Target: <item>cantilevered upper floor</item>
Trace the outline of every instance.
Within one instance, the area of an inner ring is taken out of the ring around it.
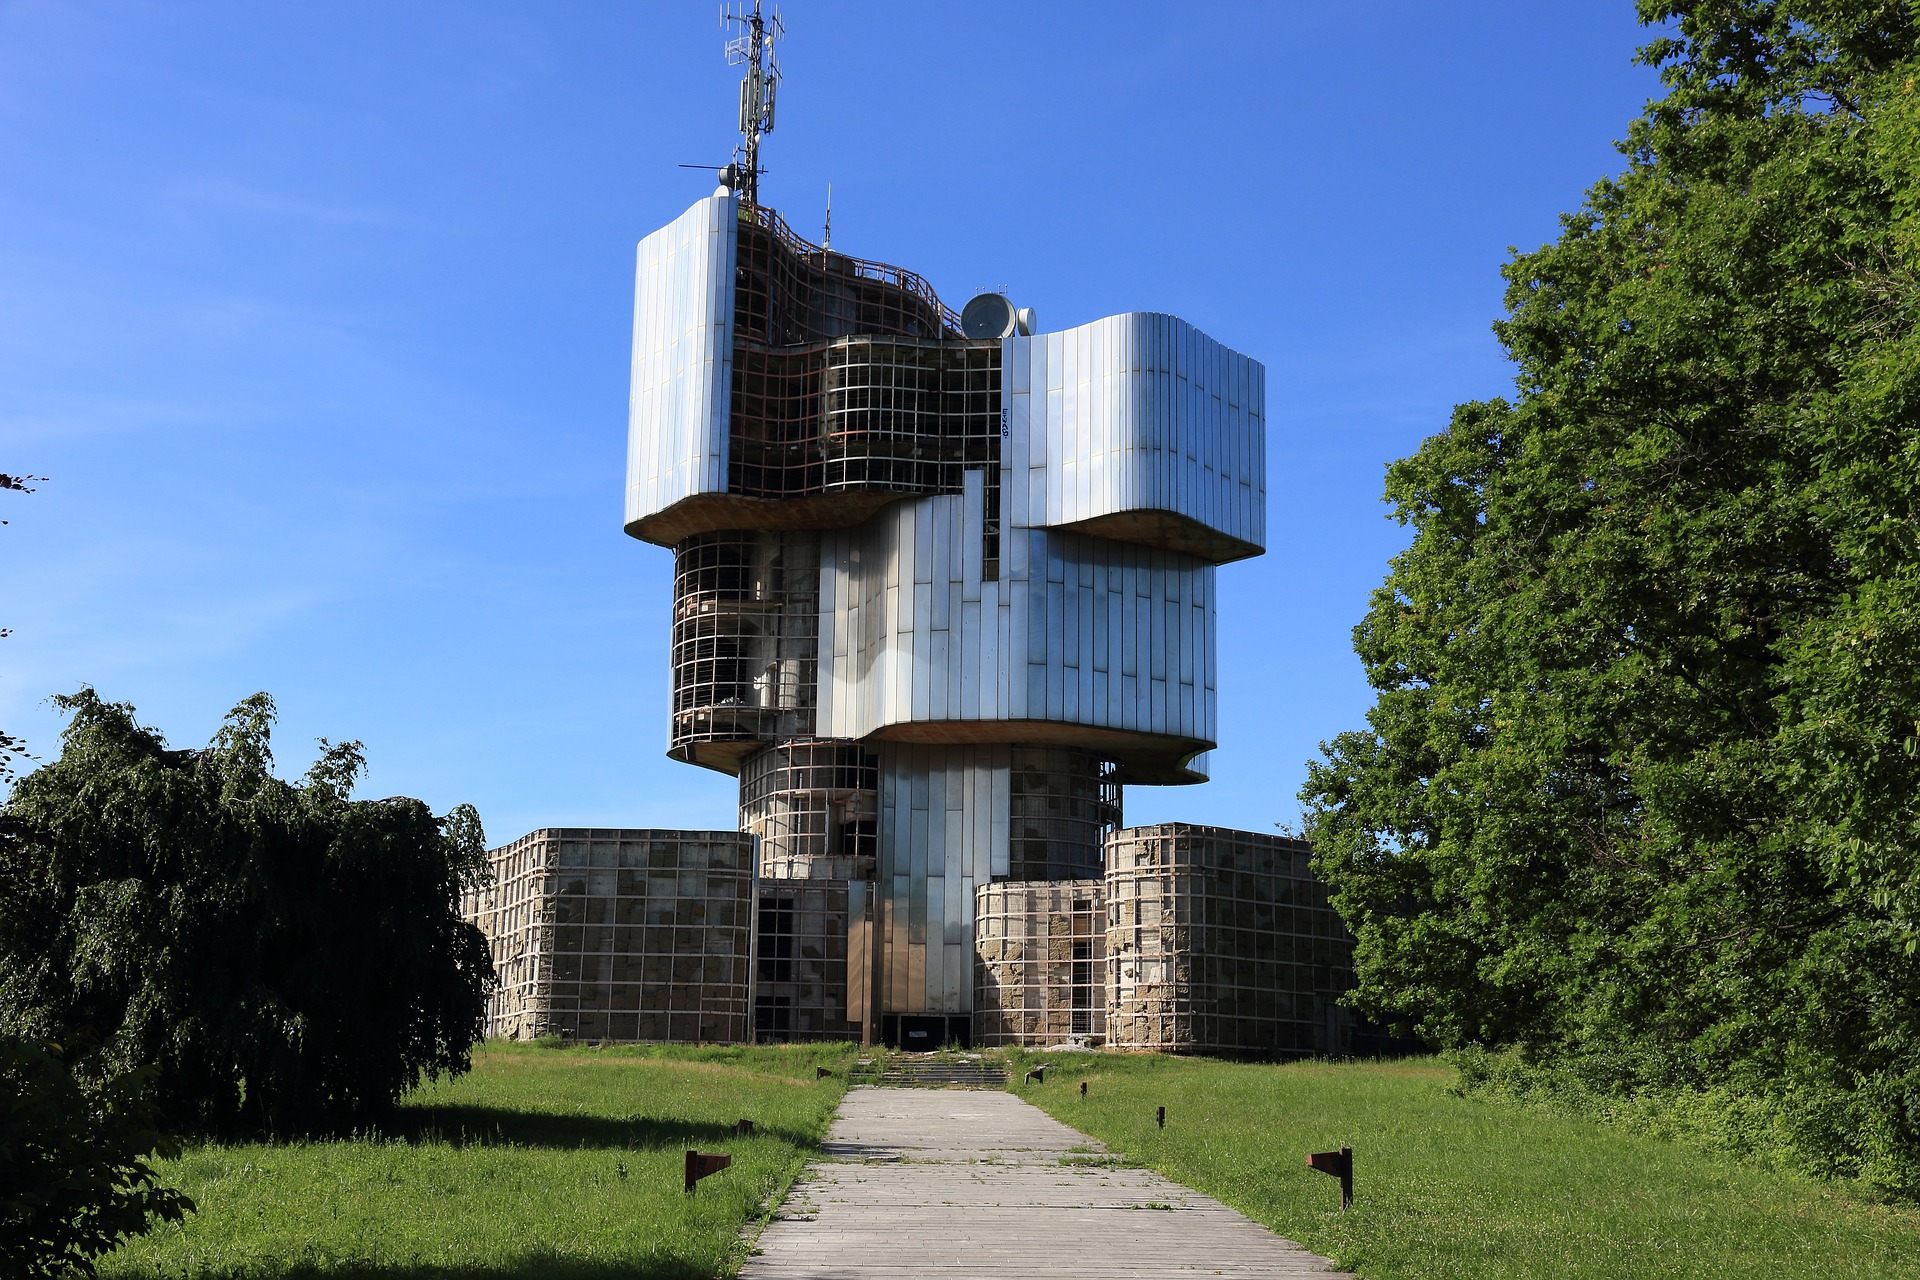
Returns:
[[[982,469],[1004,528],[1056,528],[1177,551],[1213,565],[1261,553],[1264,546],[1264,370],[1172,315],[1130,312],[1054,333],[981,340],[963,338],[954,312],[915,274],[815,247],[793,235],[776,214],[722,193],[708,198],[641,242],[638,252],[625,522],[630,535],[671,547],[696,534],[732,529],[835,529],[859,526],[883,506],[908,496],[960,492],[965,471]]]

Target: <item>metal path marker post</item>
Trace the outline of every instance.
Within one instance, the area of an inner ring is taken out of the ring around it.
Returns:
[[[684,1189],[687,1194],[692,1194],[699,1180],[731,1166],[731,1155],[726,1153],[704,1153],[688,1149],[685,1154],[685,1178]]]
[[[1337,1151],[1308,1154],[1307,1159],[1308,1168],[1339,1177],[1341,1188],[1341,1209],[1345,1210],[1351,1207],[1353,1200],[1353,1153],[1350,1147],[1344,1146]]]

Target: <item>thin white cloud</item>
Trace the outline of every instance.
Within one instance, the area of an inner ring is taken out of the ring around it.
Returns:
[[[206,176],[188,176],[175,179],[164,188],[163,199],[175,205],[226,213],[239,213],[271,218],[287,218],[331,224],[382,227],[410,226],[409,222],[388,211],[362,206],[319,201],[257,187],[229,178]]]

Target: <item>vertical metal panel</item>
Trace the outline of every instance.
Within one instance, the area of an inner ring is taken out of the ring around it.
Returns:
[[[1010,438],[1017,412],[1025,437],[1012,447],[1021,476],[1009,489],[1016,499],[1008,517],[1038,527],[1069,524],[1128,511],[1167,510],[1254,546],[1265,545],[1264,402],[1264,372],[1256,362],[1223,346],[1174,316],[1129,312],[1056,333],[1005,340],[1003,358]]]
[[[973,890],[1007,867],[1008,748],[1000,746],[935,746],[882,744],[879,754],[882,822],[881,879],[876,884],[889,898],[878,916],[886,933],[886,1011],[892,1013],[966,1013],[972,1005]]]
[[[962,493],[901,500],[862,528],[822,536],[819,725],[825,735],[854,739],[912,722],[1039,718],[1210,742],[1215,715],[1212,566],[1176,552],[1029,527],[1135,505],[1187,513],[1244,538],[1264,496],[1264,476],[1245,472],[1259,458],[1258,368],[1168,316],[1131,316],[1071,333],[1009,340],[1005,363],[1007,424],[1000,477],[1003,526],[998,580],[981,580],[985,473],[967,474]],[[884,968],[872,996],[889,1012],[963,1012],[971,1002],[971,911],[976,887],[1008,872],[1009,780],[1005,747],[881,745],[880,856],[869,927]]]
[[[732,357],[736,210],[733,195],[702,199],[672,223],[642,240],[637,249],[625,516],[628,523],[656,513],[690,495],[726,491]]]

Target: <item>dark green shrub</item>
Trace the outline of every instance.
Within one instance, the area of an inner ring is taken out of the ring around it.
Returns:
[[[111,1250],[123,1238],[145,1233],[155,1221],[179,1221],[195,1205],[178,1191],[158,1186],[147,1156],[175,1154],[170,1144],[153,1126],[152,1110],[140,1095],[145,1073],[127,1074],[95,1086],[83,1085],[55,1049],[14,1037],[0,1036],[0,1275],[22,1278],[94,1273],[92,1259]]]
[[[373,1125],[423,1075],[464,1071],[481,1029],[492,966],[483,936],[460,916],[460,896],[487,874],[478,816],[462,805],[441,819],[413,798],[352,801],[348,794],[363,766],[358,743],[328,745],[301,784],[271,774],[272,700],[256,694],[231,712],[213,743],[203,750],[172,750],[123,705],[104,703],[89,690],[57,701],[72,714],[60,758],[18,781],[0,820],[0,1031],[52,1041],[79,1027],[99,1043],[74,1065],[83,1075],[106,1079],[152,1065],[151,1095],[168,1123],[184,1131],[303,1133]]]

